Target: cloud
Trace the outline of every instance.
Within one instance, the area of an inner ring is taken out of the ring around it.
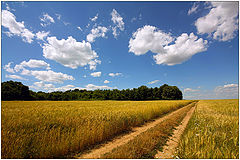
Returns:
[[[189,88],[185,88],[184,91],[185,92],[196,92],[200,90],[197,90]]]
[[[28,43],[32,43],[33,39],[35,36],[32,32],[25,28],[24,21],[20,22],[17,22],[14,14],[7,10],[2,10],[2,26],[8,29],[10,31],[6,32],[5,33],[10,37],[14,35],[22,37],[23,41]]]
[[[19,74],[24,75],[31,75],[31,71],[27,69],[23,68],[22,67],[22,72]]]
[[[136,55],[141,55],[146,54],[149,50],[153,53],[158,53],[152,57],[155,59],[156,64],[160,64],[173,65],[180,64],[189,59],[194,55],[200,52],[206,51],[207,49],[207,41],[200,38],[200,39],[192,33],[189,36],[187,33],[183,33],[181,36],[177,37],[175,41],[173,37],[171,37],[170,33],[167,34],[153,26],[148,25],[138,29],[133,35],[129,42],[129,52],[133,52]],[[174,44],[170,45],[169,44],[174,41]]]
[[[17,73],[18,72],[23,69],[25,68],[23,67],[36,68],[40,68],[51,69],[49,64],[41,60],[30,59],[28,62],[24,61],[19,64],[15,65],[14,69]]]
[[[100,89],[101,90],[114,89],[112,87],[106,86],[99,86],[91,84],[89,84],[85,86],[86,87],[82,89],[91,90],[95,90]]]
[[[199,6],[199,3],[195,2],[192,7],[192,8],[188,10],[188,15],[191,15],[193,13],[197,13],[197,10]]]
[[[101,76],[101,72],[94,72],[90,74],[91,76],[96,77],[100,77]]]
[[[14,69],[10,67],[12,66],[10,65],[14,62],[9,62],[8,64],[3,67],[3,70],[4,68],[7,72],[14,73],[15,73]]]
[[[62,92],[69,90],[74,90],[75,88],[75,86],[73,85],[65,85],[67,86],[63,86],[56,88],[55,88],[51,90],[50,88],[50,92],[55,91],[64,91]]]
[[[79,29],[81,31],[83,31],[81,27],[79,26],[76,28]]]
[[[37,79],[41,81],[48,82],[63,83],[63,81],[68,80],[75,80],[72,76],[65,74],[64,74],[60,72],[55,72],[51,70],[47,70],[49,71],[31,71],[31,75],[32,75]]]
[[[63,65],[63,66],[75,69],[79,66],[84,66],[89,64],[92,69],[95,69],[97,64],[101,62],[101,61],[95,59],[99,56],[97,54],[93,49],[92,51],[91,44],[88,42],[83,41],[81,42],[77,42],[74,38],[70,36],[67,40],[63,39],[59,40],[55,37],[48,37],[47,39],[48,43],[44,43],[43,47],[42,45],[43,51],[43,55],[45,58],[53,60]]]
[[[187,99],[238,99],[238,84],[228,84],[224,85],[215,87],[215,89],[211,90],[197,90],[189,88],[184,89],[184,98]]]
[[[94,42],[96,38],[101,37],[105,38],[103,37],[105,37],[105,33],[109,30],[105,27],[99,26],[97,28],[93,28],[91,31],[91,33],[87,35],[87,41],[92,42]]]
[[[34,60],[30,59],[28,62],[24,61],[18,65],[15,65],[14,69],[16,72],[20,72],[22,69],[21,75],[33,76],[37,79],[44,82],[50,82],[59,83],[63,83],[63,81],[68,80],[75,80],[72,76],[59,72],[55,72],[51,70],[50,69],[50,65],[43,61],[39,60]],[[25,67],[34,68],[44,68],[48,69],[47,71],[37,70],[31,70],[25,69]]]
[[[46,24],[40,24],[44,27],[51,24],[51,23],[55,23],[54,19],[48,15],[47,16],[46,15],[47,19],[46,21],[48,21],[44,23]],[[71,25],[69,24],[71,23],[63,21],[62,19],[62,15],[60,14],[55,14],[58,20],[62,22],[65,26],[67,25]]]
[[[24,61],[19,64],[23,66],[25,67],[36,68],[43,68],[50,69],[50,65],[42,60],[40,60],[30,59],[28,62]]]
[[[228,85],[224,85],[223,88],[238,88],[238,84],[226,84]]]
[[[10,11],[11,9],[8,4],[7,2],[6,4],[6,9]]]
[[[170,66],[183,63],[184,62],[191,58],[194,55],[200,52],[206,51],[207,49],[207,40],[203,40],[202,38],[198,39],[199,38],[192,33],[189,36],[187,33],[183,33],[182,35],[177,38],[174,44],[167,46],[164,47],[164,51],[163,52],[159,52],[158,54],[153,56],[155,60],[156,64],[165,64]]]
[[[46,84],[45,82],[42,81],[38,82],[34,82],[34,84],[28,87],[31,89],[42,90],[44,90],[48,92],[61,91],[65,92],[64,91],[77,89],[82,90],[96,90],[98,89],[103,90],[117,88],[115,87],[103,86],[99,86],[92,84],[88,84],[84,87],[77,87],[73,85],[67,85],[59,87],[55,87],[55,85],[51,84]]]
[[[25,80],[27,80],[22,77],[17,75],[16,75],[8,75],[4,76],[7,78],[14,79]]]
[[[106,80],[103,82],[106,84],[111,82],[107,80]]]
[[[129,42],[129,52],[133,52],[136,55],[142,55],[148,52],[148,51],[152,51],[153,53],[157,53],[164,52],[163,46],[168,44],[172,42],[175,39],[169,34],[165,33],[162,31],[153,26],[152,26],[147,25],[143,27],[138,29],[135,33],[133,33],[132,37]]]
[[[53,89],[56,87],[52,84],[46,84],[42,81],[38,82],[34,82],[34,85],[28,87],[31,89],[42,90],[47,90],[48,91]]]
[[[56,15],[58,20],[61,20],[61,14],[54,14]]]
[[[92,70],[96,70],[96,66],[97,64],[101,64],[101,61],[96,59],[94,60],[93,60],[88,63],[89,65],[89,69]]]
[[[47,84],[42,81],[38,82],[33,82],[35,83],[31,86],[30,87],[29,85],[30,89],[43,90],[47,91],[48,92],[63,91],[63,92],[68,90],[72,90],[76,88],[75,87],[74,85],[67,85],[59,87],[56,88],[55,85],[51,84]]]
[[[40,21],[43,23],[40,23],[42,27],[45,27],[51,24],[51,23],[55,23],[54,19],[49,15],[47,13],[43,14],[42,18],[41,16],[40,18]]]
[[[210,2],[212,3],[208,3],[211,8],[210,12],[205,16],[203,17],[198,18],[195,23],[196,29],[197,27],[198,34],[208,34],[209,36],[213,36],[213,39],[215,39],[219,41],[227,41],[232,39],[236,36],[236,32],[238,29],[238,2]]]
[[[90,24],[89,22],[86,26],[86,28],[89,28]]]
[[[46,39],[44,38],[48,36],[50,32],[46,32],[44,31],[40,32],[40,31],[36,33],[36,35],[37,39],[42,40]]]
[[[98,14],[94,17],[89,19],[92,21],[95,22],[98,18]]]
[[[111,13],[112,18],[111,19],[115,26],[113,27],[112,28],[114,37],[115,37],[116,39],[119,34],[119,32],[124,30],[124,24],[123,19],[118,12],[114,9],[113,9]]]
[[[153,81],[147,83],[149,84],[153,84],[159,82],[159,80],[155,80]]]
[[[215,92],[217,97],[222,98],[238,98],[238,92],[239,94],[238,90],[239,88],[238,84],[226,84],[228,85],[219,86],[215,88],[214,92]]]
[[[122,73],[109,73],[109,76],[113,77],[122,75]]]

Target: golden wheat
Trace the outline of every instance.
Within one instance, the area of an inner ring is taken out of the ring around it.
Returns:
[[[76,152],[84,150],[90,146],[107,140],[123,132],[130,130],[132,126],[142,125],[145,121],[156,118],[160,116],[190,103],[191,101],[182,100],[184,101],[70,101],[65,102],[41,101],[35,101],[31,102],[21,101],[2,101],[2,121],[1,128],[2,138],[1,140],[2,144],[1,148],[2,158],[58,158]]]
[[[198,103],[197,108],[186,129],[180,142],[178,151],[176,155],[180,158],[188,158],[193,159],[197,158],[206,159],[214,159],[218,158],[225,159],[225,158],[238,159],[239,157],[239,109],[238,100],[203,100]]]

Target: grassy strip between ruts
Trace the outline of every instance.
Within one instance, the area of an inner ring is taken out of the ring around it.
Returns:
[[[198,104],[198,106],[195,111],[187,126],[186,130],[184,132],[180,141],[176,156],[180,158],[187,159],[238,159],[239,157],[239,109],[238,100],[201,100]]]
[[[141,134],[126,144],[118,147],[110,152],[102,156],[101,158],[104,159],[110,158],[111,159],[118,159],[122,158],[126,159],[147,158],[151,158],[153,159],[155,154],[157,153],[157,150],[162,150],[162,147],[165,145],[168,138],[172,134],[175,127],[179,125],[182,120],[186,115],[186,114],[190,109],[192,107],[196,104],[194,103],[193,103],[188,106],[178,111],[173,115],[161,123]]]

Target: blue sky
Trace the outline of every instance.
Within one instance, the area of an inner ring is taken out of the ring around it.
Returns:
[[[238,98],[238,52],[239,48],[238,21],[238,2],[2,2],[2,81],[14,80],[30,86],[30,90],[50,92],[59,90],[63,91],[76,88],[83,89],[119,89],[136,88],[142,85],[150,87],[158,87],[165,83],[178,86],[183,93],[185,99]]]

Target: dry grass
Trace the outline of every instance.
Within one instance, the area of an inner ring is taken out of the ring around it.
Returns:
[[[197,108],[186,129],[180,142],[178,151],[176,155],[180,158],[194,159],[198,158],[203,159],[224,159],[228,158],[233,159],[239,159],[239,107],[238,100],[203,100],[198,103]]]
[[[79,101],[68,102],[37,101],[32,102],[12,101],[10,102],[6,101],[2,102],[1,115],[2,115],[1,146],[1,152],[2,158],[60,158],[71,153],[82,151],[93,145],[102,142],[131,129],[131,127],[140,125],[149,120],[156,118],[190,103],[192,101],[188,101],[143,101],[139,102],[131,101]]]
[[[102,159],[106,158],[115,159],[126,159],[149,158],[153,159],[155,155],[159,149],[161,150],[164,145],[165,145],[168,138],[173,132],[173,130],[182,120],[191,107],[195,105],[194,103],[180,110],[179,110],[173,115],[168,118],[154,127],[141,134],[126,144],[116,148],[113,151],[106,154],[101,157]]]

